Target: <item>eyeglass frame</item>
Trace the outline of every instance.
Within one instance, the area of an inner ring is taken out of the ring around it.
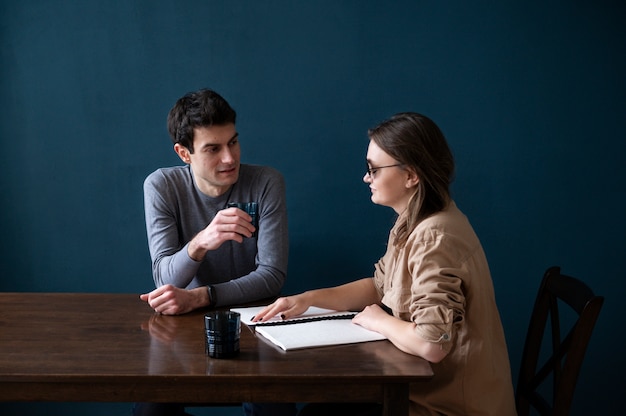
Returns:
[[[390,167],[397,167],[405,165],[406,164],[401,163],[397,163],[397,164],[383,166],[377,167],[370,167],[368,163],[365,175],[369,176],[370,179],[374,179],[377,170]]]

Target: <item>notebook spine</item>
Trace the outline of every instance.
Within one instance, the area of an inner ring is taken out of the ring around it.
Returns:
[[[256,323],[256,326],[272,326],[287,325],[312,322],[330,320],[352,319],[357,313],[352,313],[350,314],[333,315],[313,317],[292,319],[292,320],[277,321]]]

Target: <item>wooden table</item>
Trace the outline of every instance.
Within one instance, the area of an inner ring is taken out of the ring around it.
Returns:
[[[156,314],[134,294],[84,294],[0,293],[0,401],[182,402],[191,403],[290,402],[384,402],[385,415],[408,415],[409,383],[429,380],[432,376],[431,366],[423,359],[403,353],[387,341],[383,341],[283,352],[243,326],[241,334],[241,353],[235,359],[212,359],[205,354],[203,310],[180,316],[164,316]]]

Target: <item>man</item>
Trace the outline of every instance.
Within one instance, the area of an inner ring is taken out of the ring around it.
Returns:
[[[279,172],[269,167],[241,164],[239,136],[235,126],[236,114],[227,101],[214,91],[204,89],[186,95],[178,100],[168,114],[168,129],[176,153],[186,165],[159,169],[148,176],[144,183],[145,220],[154,281],[157,288],[141,296],[157,313],[168,315],[183,314],[199,308],[234,305],[277,296],[286,278],[288,254],[287,214],[284,179]],[[139,415],[172,415],[185,414],[183,405],[144,403],[135,405],[134,414]],[[244,407],[249,415],[257,415],[261,409],[270,414],[294,414],[294,405],[269,405],[265,407],[246,403]],[[229,203],[257,203],[256,222],[246,211],[229,205]]]
[[[284,181],[281,174],[271,168],[241,164],[239,138],[235,126],[236,113],[222,97],[209,89],[185,95],[177,102],[168,115],[168,130],[174,144],[174,150],[186,165],[160,169],[148,176],[144,184],[145,212],[147,231],[154,281],[158,289],[141,296],[157,312],[164,314],[182,314],[201,307],[238,304],[278,295],[284,283],[287,269],[288,245],[287,218]],[[238,208],[226,208],[230,202],[258,202],[259,228],[257,236],[249,214]]]

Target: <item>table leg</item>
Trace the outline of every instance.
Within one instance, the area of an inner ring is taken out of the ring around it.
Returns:
[[[383,416],[392,416],[409,415],[409,383],[396,383],[394,384],[385,384],[384,389]]]

